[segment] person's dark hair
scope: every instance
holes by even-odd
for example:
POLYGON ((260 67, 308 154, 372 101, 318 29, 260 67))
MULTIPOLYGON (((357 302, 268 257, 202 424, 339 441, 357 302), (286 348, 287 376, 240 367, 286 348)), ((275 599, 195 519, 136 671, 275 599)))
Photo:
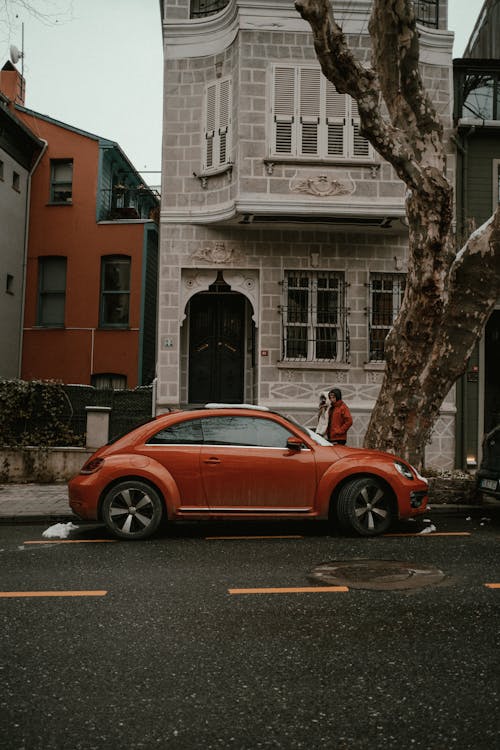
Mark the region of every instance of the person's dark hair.
POLYGON ((329 391, 329 395, 332 394, 334 395, 337 400, 341 400, 342 399, 342 395, 340 389, 336 388, 334 388, 329 391))

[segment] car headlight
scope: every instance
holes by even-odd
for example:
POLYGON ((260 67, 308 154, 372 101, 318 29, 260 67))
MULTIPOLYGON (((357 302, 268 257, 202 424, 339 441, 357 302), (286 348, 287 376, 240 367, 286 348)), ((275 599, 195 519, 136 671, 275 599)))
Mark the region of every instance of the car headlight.
POLYGON ((399 461, 394 461, 394 465, 398 472, 407 479, 412 480, 415 478, 409 466, 399 461))

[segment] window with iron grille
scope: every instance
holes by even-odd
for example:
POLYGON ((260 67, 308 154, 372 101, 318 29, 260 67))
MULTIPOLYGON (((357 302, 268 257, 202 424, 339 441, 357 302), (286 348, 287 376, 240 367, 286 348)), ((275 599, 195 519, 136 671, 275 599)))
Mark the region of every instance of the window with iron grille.
POLYGON ((425 26, 435 28, 439 28, 439 0, 414 0, 414 6, 415 14, 417 22, 425 26))
POLYGON ((206 87, 205 104, 204 135, 205 140, 204 169, 215 169, 230 163, 231 93, 231 78, 217 79, 206 87))
POLYGON ((385 361, 384 348, 385 339, 391 328, 400 308, 405 288, 405 275, 399 274, 372 273, 370 277, 369 340, 369 361, 385 361))
POLYGON ((332 361, 345 362, 348 358, 348 341, 345 299, 345 283, 343 274, 329 271, 286 271, 284 282, 284 303, 282 307, 283 341, 282 359, 289 361, 332 361))
POLYGON ((271 149, 272 155, 291 156, 313 158, 348 159, 368 159, 373 157, 373 151, 369 143, 360 133, 360 120, 356 101, 346 94, 339 94, 333 84, 327 80, 318 67, 275 64, 273 70, 272 138, 271 149))
POLYGON ((191 18, 199 18, 208 16, 218 12, 223 9, 229 4, 229 0, 191 0, 190 15, 191 18))

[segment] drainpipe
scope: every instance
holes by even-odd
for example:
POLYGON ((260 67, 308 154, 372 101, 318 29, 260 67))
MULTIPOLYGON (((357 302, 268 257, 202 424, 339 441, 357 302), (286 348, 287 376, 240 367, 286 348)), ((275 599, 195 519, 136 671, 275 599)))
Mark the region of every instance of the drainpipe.
POLYGON ((26 274, 28 251, 30 216, 31 183, 32 177, 38 166, 48 147, 48 142, 44 139, 39 139, 43 144, 42 149, 33 166, 28 174, 28 181, 26 195, 26 211, 24 241, 24 253, 22 269, 22 290, 20 320, 20 336, 18 362, 18 378, 21 378, 24 331, 24 315, 26 291, 26 274))

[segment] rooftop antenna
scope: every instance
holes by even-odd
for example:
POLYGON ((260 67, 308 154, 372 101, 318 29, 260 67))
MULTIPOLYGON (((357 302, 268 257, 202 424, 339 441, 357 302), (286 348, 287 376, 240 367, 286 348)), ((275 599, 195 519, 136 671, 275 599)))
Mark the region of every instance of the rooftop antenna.
POLYGON ((10 45, 10 58, 11 62, 15 65, 21 60, 21 83, 20 100, 22 104, 24 101, 24 87, 25 83, 24 78, 24 21, 22 24, 22 31, 21 50, 15 45, 10 45))

